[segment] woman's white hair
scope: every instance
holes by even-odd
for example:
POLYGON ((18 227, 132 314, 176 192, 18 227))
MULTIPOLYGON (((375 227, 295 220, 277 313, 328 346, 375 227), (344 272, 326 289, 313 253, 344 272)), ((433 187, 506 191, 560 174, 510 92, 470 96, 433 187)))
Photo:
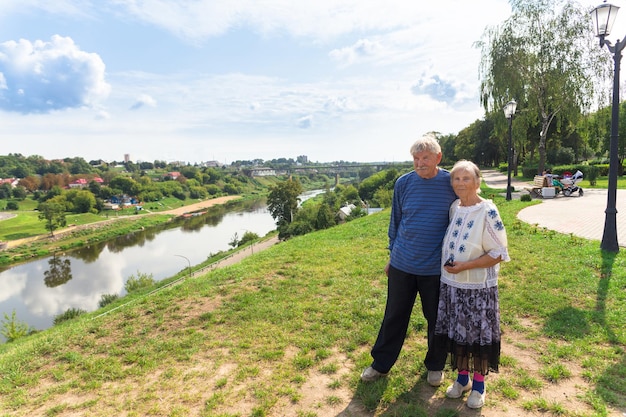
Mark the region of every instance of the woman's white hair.
POLYGON ((470 161, 466 160, 458 160, 454 165, 450 172, 451 181, 457 171, 466 171, 470 173, 474 174, 476 181, 477 185, 477 189, 480 189, 481 179, 481 175, 480 170, 476 164, 470 161))

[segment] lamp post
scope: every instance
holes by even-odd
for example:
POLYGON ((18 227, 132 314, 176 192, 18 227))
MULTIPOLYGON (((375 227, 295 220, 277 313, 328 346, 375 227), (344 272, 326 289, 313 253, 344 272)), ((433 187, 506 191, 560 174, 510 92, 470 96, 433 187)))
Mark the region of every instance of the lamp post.
POLYGON ((600 40, 600 47, 606 45, 608 49, 614 56, 614 72, 612 102, 611 131, 609 154, 610 158, 609 163, 609 171, 607 205, 605 212, 605 223, 601 245, 601 249, 607 251, 616 253, 620 251, 617 238, 616 209, 617 180, 618 168, 618 140, 619 118, 619 82, 620 64, 622 56, 622 51, 626 43, 626 39, 618 40, 614 46, 605 37, 609 35, 615 20, 619 7, 609 4, 605 2, 594 9, 591 13, 594 23, 594 28, 596 35, 600 40))
POLYGON ((508 148, 507 181, 506 200, 509 201, 512 199, 511 192, 511 171, 513 163, 512 131, 512 122, 516 109, 517 104, 513 99, 505 105, 503 109, 505 116, 509 121, 509 129, 508 148))
POLYGON ((182 255, 173 255, 175 256, 183 258, 186 260, 187 260, 188 265, 189 277, 191 277, 191 267, 190 262, 188 258, 182 255))

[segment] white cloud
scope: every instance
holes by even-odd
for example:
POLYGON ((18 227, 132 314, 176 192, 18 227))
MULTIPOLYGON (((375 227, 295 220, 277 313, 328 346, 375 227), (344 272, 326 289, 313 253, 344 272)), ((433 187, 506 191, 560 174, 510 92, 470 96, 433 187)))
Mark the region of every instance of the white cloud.
POLYGON ((82 51, 76 46, 71 38, 53 35, 50 42, 38 41, 32 43, 27 40, 7 41, 0 44, 0 72, 3 76, 5 88, 0 91, 0 108, 6 111, 25 113, 45 113, 51 111, 92 105, 109 95, 110 87, 104 78, 105 65, 97 54, 82 51))
POLYGON ((0 52, 0 92, 0 135, 15 138, 4 151, 64 158, 69 150, 88 159, 120 159, 125 152, 140 160, 166 159, 187 160, 267 158, 307 154, 314 160, 389 160, 409 157, 406 147, 415 137, 431 130, 454 133, 483 115, 478 101, 478 51, 472 46, 487 25, 502 21, 510 11, 508 0, 449 1, 443 11, 440 4, 394 0, 321 0, 313 2, 294 2, 290 0, 64 0, 53 2, 7 0, 0 7, 0 33, 10 33, 0 52), (24 54, 22 61, 6 58, 7 52, 18 58, 18 47, 30 47, 34 54, 24 54), (36 41, 43 35, 71 33, 72 38, 59 36, 48 42, 36 41), (25 112, 17 118, 7 112, 25 112), (63 142, 63 147, 48 145, 63 142))
POLYGON ((350 65, 362 58, 366 59, 377 55, 382 49, 382 47, 379 42, 366 39, 361 39, 351 46, 338 49, 333 49, 329 54, 330 57, 343 65, 350 65))
POLYGON ((157 104, 156 100, 149 95, 145 94, 141 94, 133 104, 131 107, 131 110, 136 110, 146 106, 149 107, 153 107, 153 108, 157 106, 157 104))
POLYGON ((308 116, 301 117, 297 122, 297 126, 301 129, 306 129, 310 128, 313 124, 313 116, 311 115, 306 115, 308 116))

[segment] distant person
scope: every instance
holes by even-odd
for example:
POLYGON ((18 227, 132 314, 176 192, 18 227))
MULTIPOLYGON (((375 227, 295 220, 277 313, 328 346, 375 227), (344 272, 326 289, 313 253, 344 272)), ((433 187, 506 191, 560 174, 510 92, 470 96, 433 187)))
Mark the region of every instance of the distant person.
POLYGON ((509 260, 506 232, 497 208, 492 201, 481 198, 478 194, 481 181, 479 168, 473 162, 461 160, 456 163, 450 172, 453 189, 459 198, 450 207, 450 223, 443 242, 441 286, 437 321, 435 331, 438 344, 445 344, 451 354, 451 367, 458 370, 457 380, 445 391, 448 398, 460 398, 464 392, 471 391, 466 403, 469 408, 481 408, 485 401, 485 386, 484 379, 490 370, 498 372, 501 342, 498 282, 499 262, 509 260), (473 371, 473 381, 470 381, 469 371, 473 371))
POLYGON ((417 140, 409 149, 413 159, 414 170, 402 176, 395 182, 390 221, 388 230, 390 259, 385 269, 388 279, 387 301, 384 315, 376 342, 370 351, 374 362, 360 374, 363 381, 372 381, 387 375, 399 356, 406 335, 411 314, 418 292, 421 300, 423 314, 428 324, 427 339, 428 350, 424 362, 428 371, 427 382, 434 387, 442 383, 447 355, 445 347, 434 346, 434 334, 439 296, 441 245, 449 221, 448 217, 450 205, 456 198, 450 182, 449 171, 437 167, 442 158, 441 146, 433 136, 426 136, 417 140))

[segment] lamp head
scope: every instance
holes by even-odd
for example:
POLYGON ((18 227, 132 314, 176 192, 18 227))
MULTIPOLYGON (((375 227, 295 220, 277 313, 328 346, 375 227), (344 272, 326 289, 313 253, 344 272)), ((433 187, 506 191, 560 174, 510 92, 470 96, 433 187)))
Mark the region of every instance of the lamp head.
POLYGON ((506 118, 508 119, 512 118, 515 113, 517 104, 514 100, 510 100, 503 108, 503 110, 506 118))
POLYGON ((594 25, 594 29, 596 36, 600 38, 600 44, 603 45, 605 37, 609 35, 611 32, 619 7, 605 2, 607 1, 606 1, 592 10, 591 13, 594 25))

